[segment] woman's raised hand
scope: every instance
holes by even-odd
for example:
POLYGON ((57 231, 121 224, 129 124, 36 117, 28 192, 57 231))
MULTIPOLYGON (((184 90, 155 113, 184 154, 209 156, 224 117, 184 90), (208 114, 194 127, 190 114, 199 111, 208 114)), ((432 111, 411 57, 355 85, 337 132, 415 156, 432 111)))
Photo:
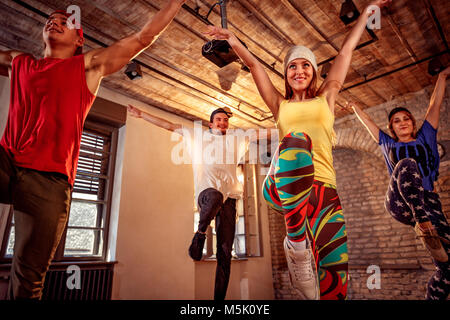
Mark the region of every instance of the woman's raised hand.
POLYGON ((202 33, 206 35, 207 35, 214 38, 214 39, 221 40, 229 40, 233 35, 233 34, 230 30, 221 28, 216 26, 208 26, 205 32, 202 33))
POLYGON ((356 112, 359 108, 355 103, 346 101, 345 105, 341 107, 345 110, 351 113, 356 112))
POLYGON ((372 2, 371 5, 377 5, 380 9, 384 7, 389 6, 392 2, 392 0, 376 0, 372 2))

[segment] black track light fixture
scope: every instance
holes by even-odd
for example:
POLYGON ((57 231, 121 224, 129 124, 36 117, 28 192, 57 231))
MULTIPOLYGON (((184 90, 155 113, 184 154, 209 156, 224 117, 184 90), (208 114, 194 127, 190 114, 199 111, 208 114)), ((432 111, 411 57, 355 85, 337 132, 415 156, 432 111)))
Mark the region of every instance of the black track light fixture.
POLYGON ((358 10, 352 0, 345 0, 342 5, 341 8, 340 14, 340 18, 344 23, 346 26, 359 18, 360 14, 358 10))
POLYGON ((439 74, 441 71, 445 69, 445 67, 442 63, 440 57, 436 57, 429 62, 428 67, 428 73, 432 76, 439 74))
MULTIPOLYGON (((204 44, 202 48, 202 55, 209 60, 221 68, 231 63, 239 60, 239 58, 226 40, 212 40, 204 44)), ((219 0, 219 2, 214 5, 220 5, 221 19, 222 28, 227 29, 227 21, 226 4, 227 0, 219 0)), ((244 66, 242 70, 246 70, 244 66)), ((246 45, 241 41, 245 47, 246 45)))
POLYGON ((127 66, 125 73, 127 75, 129 79, 134 80, 142 78, 143 73, 142 72, 140 65, 134 61, 131 61, 127 66))

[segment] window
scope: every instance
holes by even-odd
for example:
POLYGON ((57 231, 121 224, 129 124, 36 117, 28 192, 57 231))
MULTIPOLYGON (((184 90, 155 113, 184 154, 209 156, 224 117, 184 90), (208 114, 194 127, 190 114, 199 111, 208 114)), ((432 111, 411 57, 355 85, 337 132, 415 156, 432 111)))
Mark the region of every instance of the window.
MULTIPOLYGON (((106 257, 106 248, 107 244, 114 169, 118 135, 118 128, 96 122, 86 121, 82 136, 80 153, 74 186, 68 223, 59 246, 55 254, 54 261, 75 260, 97 260, 104 261, 106 257)), ((11 209, 2 246, 2 260, 10 260, 13 254, 14 240, 14 221, 11 209)))
MULTIPOLYGON (((237 215, 235 236, 232 253, 234 258, 242 258, 262 256, 261 236, 260 232, 259 195, 260 182, 257 173, 258 166, 255 164, 243 164, 238 166, 238 179, 243 183, 244 191, 243 197, 236 202, 236 215, 237 215)), ((215 259, 216 249, 216 244, 215 221, 213 220, 207 230, 207 237, 203 251, 204 258, 211 259, 215 259)), ((196 231, 199 220, 199 213, 195 211, 194 222, 194 232, 196 231)))

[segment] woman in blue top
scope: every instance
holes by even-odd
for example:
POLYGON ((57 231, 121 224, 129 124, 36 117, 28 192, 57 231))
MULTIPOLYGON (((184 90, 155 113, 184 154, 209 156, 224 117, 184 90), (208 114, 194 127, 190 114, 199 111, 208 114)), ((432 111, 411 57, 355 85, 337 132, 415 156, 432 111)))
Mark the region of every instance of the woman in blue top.
POLYGON ((353 109, 359 119, 364 125, 376 142, 380 145, 391 177, 385 201, 385 206, 388 212, 399 222, 414 227, 416 232, 430 253, 437 268, 436 272, 428 282, 426 299, 446 299, 450 291, 450 265, 449 261, 450 249, 450 227, 442 210, 438 194, 434 190, 434 181, 438 180, 439 158, 436 138, 439 119, 440 107, 444 97, 447 77, 450 72, 450 67, 447 67, 438 77, 423 124, 418 131, 415 119, 406 108, 400 107, 393 109, 389 115, 389 129, 392 137, 382 131, 365 112, 353 104, 347 105, 348 110, 353 109))

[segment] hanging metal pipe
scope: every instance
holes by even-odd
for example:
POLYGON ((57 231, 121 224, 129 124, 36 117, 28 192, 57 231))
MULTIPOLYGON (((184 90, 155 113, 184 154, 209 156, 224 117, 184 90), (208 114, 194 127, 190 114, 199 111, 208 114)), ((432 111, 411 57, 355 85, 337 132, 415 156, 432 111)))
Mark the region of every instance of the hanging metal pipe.
POLYGON ((226 0, 220 0, 219 4, 220 4, 221 23, 223 29, 227 29, 227 17, 226 4, 226 0))

